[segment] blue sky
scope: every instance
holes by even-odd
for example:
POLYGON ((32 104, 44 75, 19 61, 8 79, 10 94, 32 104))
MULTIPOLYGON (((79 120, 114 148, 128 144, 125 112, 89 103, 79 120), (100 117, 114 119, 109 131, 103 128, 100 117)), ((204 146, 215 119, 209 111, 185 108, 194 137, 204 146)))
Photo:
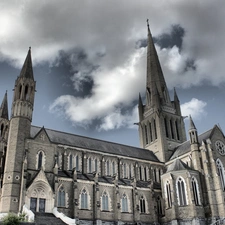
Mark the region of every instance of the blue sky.
POLYGON ((137 126, 132 124, 138 121, 137 106, 138 94, 145 96, 146 62, 146 44, 147 32, 146 19, 149 18, 151 31, 154 38, 166 81, 172 98, 175 86, 182 106, 183 117, 191 114, 200 134, 218 123, 224 131, 225 127, 224 115, 225 109, 225 76, 224 72, 225 44, 225 6, 222 1, 200 0, 140 1, 132 0, 128 2, 124 0, 70 1, 71 0, 7 1, 2 0, 0 4, 0 95, 1 99, 8 89, 9 105, 10 110, 15 79, 19 74, 29 47, 31 45, 34 70, 34 76, 37 83, 33 120, 33 125, 43 126, 58 130, 126 144, 139 146, 137 126))

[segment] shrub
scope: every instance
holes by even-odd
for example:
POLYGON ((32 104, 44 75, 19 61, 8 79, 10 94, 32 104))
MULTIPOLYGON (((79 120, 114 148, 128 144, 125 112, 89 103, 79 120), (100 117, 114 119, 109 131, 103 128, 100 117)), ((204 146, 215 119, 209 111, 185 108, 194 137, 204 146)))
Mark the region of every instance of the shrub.
POLYGON ((19 224, 21 220, 20 219, 16 214, 10 213, 3 218, 3 224, 6 225, 17 225, 19 224))

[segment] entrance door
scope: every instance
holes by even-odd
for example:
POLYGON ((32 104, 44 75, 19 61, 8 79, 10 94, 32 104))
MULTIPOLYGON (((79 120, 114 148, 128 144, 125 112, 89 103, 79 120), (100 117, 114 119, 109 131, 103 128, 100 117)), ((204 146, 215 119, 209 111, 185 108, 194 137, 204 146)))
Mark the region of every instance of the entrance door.
POLYGON ((41 198, 39 200, 39 212, 45 212, 45 199, 41 198))
POLYGON ((30 209, 32 212, 36 212, 37 204, 37 198, 31 198, 30 203, 30 209))

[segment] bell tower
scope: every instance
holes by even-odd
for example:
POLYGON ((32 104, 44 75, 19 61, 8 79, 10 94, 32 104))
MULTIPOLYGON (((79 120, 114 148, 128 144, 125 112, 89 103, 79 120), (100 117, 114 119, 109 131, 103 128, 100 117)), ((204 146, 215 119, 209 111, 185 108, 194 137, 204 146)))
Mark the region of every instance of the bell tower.
POLYGON ((163 162, 168 161, 173 149, 178 145, 185 141, 186 137, 183 119, 180 108, 180 103, 176 92, 174 88, 174 100, 171 102, 168 90, 161 67, 150 30, 149 25, 147 19, 148 40, 147 53, 147 69, 146 92, 146 103, 144 106, 141 96, 139 96, 139 130, 140 144, 142 148, 148 149, 154 152, 157 157, 163 162))
POLYGON ((25 139, 30 137, 30 132, 33 110, 34 99, 35 91, 35 86, 36 84, 33 77, 33 72, 31 54, 31 49, 30 47, 20 74, 15 81, 14 94, 12 105, 12 110, 9 131, 7 150, 6 154, 4 175, 3 182, 1 201, 1 212, 13 212, 18 213, 21 209, 21 204, 22 195, 21 184, 23 179, 22 174, 22 166, 24 158, 25 152, 25 139))

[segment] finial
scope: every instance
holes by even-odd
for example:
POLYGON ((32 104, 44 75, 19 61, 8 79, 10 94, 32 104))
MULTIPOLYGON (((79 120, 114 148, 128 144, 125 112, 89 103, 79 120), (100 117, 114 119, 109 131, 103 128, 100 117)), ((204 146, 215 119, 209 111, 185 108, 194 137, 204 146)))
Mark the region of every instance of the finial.
POLYGON ((147 23, 148 28, 149 26, 149 19, 147 19, 146 21, 147 23))
POLYGON ((31 47, 29 47, 29 50, 31 50, 31 47))

